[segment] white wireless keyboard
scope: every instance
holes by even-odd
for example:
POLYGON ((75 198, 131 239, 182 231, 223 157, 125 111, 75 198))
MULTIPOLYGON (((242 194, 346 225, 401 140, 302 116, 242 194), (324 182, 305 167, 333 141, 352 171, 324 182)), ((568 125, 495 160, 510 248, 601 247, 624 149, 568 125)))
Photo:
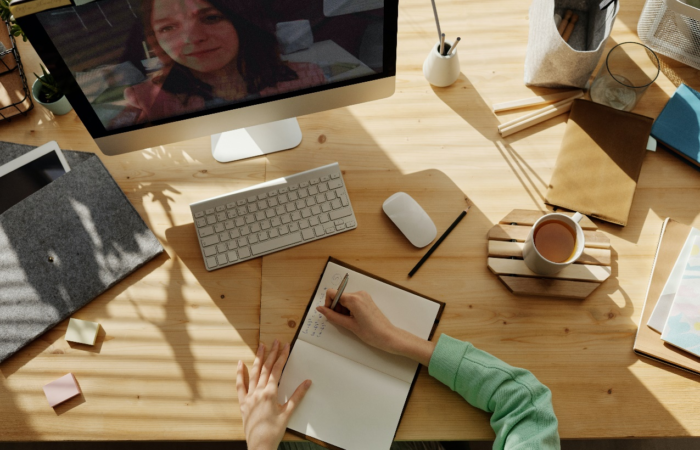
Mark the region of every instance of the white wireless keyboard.
POLYGON ((356 228, 357 224, 338 163, 334 163, 213 198, 191 204, 190 206, 206 268, 210 271, 356 228))

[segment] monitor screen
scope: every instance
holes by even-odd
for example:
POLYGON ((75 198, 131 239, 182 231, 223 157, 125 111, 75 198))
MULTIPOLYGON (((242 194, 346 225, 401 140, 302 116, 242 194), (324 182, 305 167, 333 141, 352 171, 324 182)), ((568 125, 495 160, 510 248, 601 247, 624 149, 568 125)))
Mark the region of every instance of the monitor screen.
POLYGON ((82 5, 57 8, 37 14, 38 20, 89 104, 93 118, 81 116, 94 138, 261 103, 382 76, 386 69, 384 50, 384 0, 157 0, 100 0, 82 5))
POLYGON ((0 177, 0 209, 0 215, 11 207, 66 173, 64 167, 55 151, 52 151, 0 177))

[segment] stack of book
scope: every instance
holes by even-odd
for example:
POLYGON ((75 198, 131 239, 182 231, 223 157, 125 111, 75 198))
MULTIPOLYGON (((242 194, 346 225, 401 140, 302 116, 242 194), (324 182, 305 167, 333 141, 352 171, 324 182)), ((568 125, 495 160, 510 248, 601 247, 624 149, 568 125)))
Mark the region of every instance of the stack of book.
POLYGON ((700 375, 700 230, 688 226, 667 218, 663 225, 640 324, 634 344, 634 351, 638 354, 700 375))

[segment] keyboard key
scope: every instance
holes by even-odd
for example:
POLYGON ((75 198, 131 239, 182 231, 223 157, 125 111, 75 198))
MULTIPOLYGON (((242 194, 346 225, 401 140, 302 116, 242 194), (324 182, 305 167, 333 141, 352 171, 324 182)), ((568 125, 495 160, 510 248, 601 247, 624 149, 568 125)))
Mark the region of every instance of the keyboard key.
POLYGON ((227 209, 231 209, 236 207, 236 202, 231 202, 226 204, 227 209))
POLYGON ((248 242, 246 238, 244 237, 240 237, 237 242, 239 247, 244 247, 248 245, 248 242))
POLYGON ((276 217, 271 220, 271 224, 273 227, 277 227, 281 225, 282 223, 280 218, 278 217, 276 217))
POLYGON ((248 247, 246 247, 238 250, 238 254, 239 258, 243 259, 247 258, 251 255, 250 250, 248 247))
POLYGON ((289 212, 295 211, 296 209, 295 203, 288 203, 284 206, 286 207, 286 211, 289 212))
POLYGON ((308 193, 310 196, 314 196, 318 194, 319 191, 318 190, 316 186, 313 186, 308 189, 308 193))
POLYGON ((313 230, 314 229, 308 228, 302 230, 302 235, 305 241, 311 239, 315 237, 313 230))
POLYGON ((328 176, 323 176, 320 178, 321 182, 325 182, 329 181, 330 177, 328 176))
POLYGON ((291 191, 294 191, 298 189, 298 185, 297 184, 293 184, 289 186, 289 190, 291 191))
POLYGON ((283 224, 287 224, 291 222, 291 218, 289 214, 284 214, 286 215, 282 215, 281 218, 283 224))
POLYGON ((275 216, 276 214, 274 209, 267 209, 265 212, 265 214, 267 218, 271 218, 275 216))
POLYGON ((258 195, 258 200, 262 200, 267 198, 267 193, 262 193, 258 195))
POLYGON ((210 215, 205 219, 207 219, 207 223, 210 225, 214 224, 217 221, 215 216, 214 215, 210 215))
POLYGON ((277 215, 282 215, 286 213, 286 208, 283 206, 277 206, 275 210, 276 210, 277 215))
POLYGON ((217 260, 220 265, 225 264, 228 262, 228 261, 225 254, 221 254, 217 255, 217 260))
POLYGON ((218 221, 221 222, 225 221, 227 218, 226 213, 224 212, 220 212, 219 214, 218 212, 216 216, 218 221))
POLYGON ((197 227, 202 227, 207 225, 207 222, 205 218, 200 218, 196 220, 196 223, 197 227))
POLYGON ((306 200, 306 205, 308 206, 312 206, 316 204, 315 198, 313 197, 308 197, 306 200))
POLYGON ((284 235, 289 233, 289 230, 287 226, 288 225, 284 225, 280 227, 279 226, 278 230, 281 235, 284 235))
POLYGON ((217 266, 218 264, 216 258, 217 257, 211 256, 213 257, 206 258, 206 264, 209 269, 211 269, 217 266))
POLYGON ((245 199, 241 199, 237 201, 237 205, 240 206, 244 206, 246 204, 246 200, 245 199))
POLYGON ((315 235, 321 237, 319 236, 323 236, 325 233, 323 226, 319 225, 313 228, 315 235))
POLYGON ((221 242, 224 242, 229 240, 230 238, 230 236, 228 232, 223 232, 219 234, 219 238, 221 242))
POLYGON ((308 192, 306 188, 301 188, 300 190, 299 188, 298 195, 301 200, 302 199, 308 196, 308 192))
POLYGON ((335 191, 329 191, 327 192, 326 193, 326 197, 328 201, 334 200, 336 197, 335 191))
POLYGON ((250 196, 247 198, 247 202, 249 203, 253 203, 257 201, 257 197, 253 195, 254 196, 250 196))
POLYGON ((322 183, 318 185, 318 189, 320 193, 324 193, 324 192, 328 191, 327 183, 322 183))
POLYGON ((219 236, 215 234, 201 239, 201 243, 203 247, 204 247, 216 244, 219 242, 219 236))
MULTIPOLYGON (((349 208, 344 208, 340 209, 337 209, 333 211, 330 212, 330 218, 333 220, 339 219, 343 217, 349 216, 352 214, 352 210, 349 208)), ((334 202, 337 201, 336 199, 334 202)))
POLYGON ((240 237, 240 232, 236 229, 232 229, 229 233, 232 239, 236 239, 236 238, 240 237))
POLYGON ((294 222, 293 222, 289 224, 289 231, 293 233, 294 232, 299 231, 299 226, 294 222))
POLYGON ((260 223, 260 225, 263 230, 267 230, 272 227, 270 221, 266 220, 260 223))
POLYGON ((223 223, 216 223, 214 227, 214 230, 218 233, 219 233, 223 232, 225 228, 223 223))
POLYGON ((250 224, 256 221, 256 217, 251 214, 252 215, 247 215, 245 218, 247 224, 250 224))
POLYGON ((227 212, 227 216, 229 219, 233 219, 233 218, 237 217, 238 214, 237 214, 236 210, 232 209, 227 212))
POLYGON ((321 223, 324 223, 329 222, 329 215, 326 213, 319 215, 319 219, 321 223))
POLYGON ((342 220, 335 220, 334 223, 336 226, 337 228, 337 226, 342 224, 343 225, 344 225, 344 221, 342 220))
POLYGON ((326 202, 321 205, 321 208, 323 212, 327 212, 331 210, 332 209, 331 206, 330 202, 326 202))
POLYGON ((268 196, 273 197, 278 195, 278 191, 277 190, 273 190, 268 192, 268 196))
POLYGON ((250 244, 254 244, 258 242, 258 235, 256 234, 252 234, 248 236, 248 240, 250 244))
POLYGON ((259 209, 262 210, 266 209, 268 206, 267 202, 265 201, 261 201, 257 203, 259 209))
POLYGON ((351 228, 356 226, 356 225, 355 221, 351 218, 344 218, 345 222, 346 228, 351 228))
POLYGON ((342 186, 342 182, 338 179, 333 179, 329 181, 328 184, 329 189, 336 189, 341 187, 342 186))
POLYGON ((244 215, 248 213, 248 209, 244 206, 245 207, 239 207, 237 210, 237 214, 240 215, 244 215))
POLYGON ((206 209, 205 211, 207 215, 210 215, 215 213, 215 210, 212 208, 208 208, 210 209, 206 209))
POLYGON ((217 253, 216 246, 210 246, 204 248, 204 253, 206 257, 212 256, 216 254, 217 253))
POLYGON ((224 221, 224 225, 227 230, 229 230, 235 227, 234 221, 233 220, 229 220, 225 222, 224 221))
POLYGON ((230 240, 227 244, 228 249, 231 250, 235 249, 238 247, 236 238, 232 240, 230 240))
POLYGON ((309 228, 309 224, 308 220, 305 220, 305 219, 298 222, 300 229, 304 229, 309 228))
POLYGON ((309 208, 306 208, 301 211, 301 214, 303 218, 307 218, 311 216, 311 212, 309 208))
POLYGON ((249 226, 244 226, 239 229, 240 233, 243 236, 245 236, 251 233, 250 232, 249 226))
POLYGON ((251 225, 250 228, 251 233, 256 233, 260 231, 261 229, 261 227, 259 223, 255 223, 251 225))
POLYGON ((199 236, 201 237, 205 237, 214 234, 214 230, 212 226, 206 226, 208 227, 200 228, 199 231, 199 236))
POLYGON ((284 188, 280 188, 279 191, 280 194, 284 194, 288 192, 288 188, 286 187, 284 188))
POLYGON ((218 252, 221 253, 226 252, 227 250, 227 246, 225 243, 221 243, 216 246, 218 252))
POLYGON ((265 212, 261 211, 258 211, 255 215, 257 221, 261 221, 261 220, 265 219, 266 215, 265 212))
POLYGON ((336 224, 336 228, 337 230, 341 230, 345 229, 345 224, 343 223, 339 224, 336 224))
POLYGON ((296 205, 297 209, 301 209, 305 207, 306 207, 306 202, 303 200, 301 199, 296 201, 296 205))
POLYGON ((227 257, 229 262, 233 262, 237 260, 238 258, 238 257, 235 251, 230 251, 227 253, 227 257))
POLYGON ((319 219, 316 217, 314 216, 309 218, 309 223, 311 227, 319 225, 319 219))
POLYGON ((339 173, 335 173, 330 175, 331 179, 336 179, 340 177, 340 174, 339 173))
POLYGON ((241 226, 245 225, 245 221, 244 218, 240 217, 239 217, 235 219, 235 223, 237 227, 241 227, 241 226))
POLYGON ((278 202, 282 204, 288 202, 289 199, 288 198, 287 194, 283 194, 278 197, 278 202))
POLYGON ((268 235, 266 231, 261 231, 263 232, 258 233, 258 237, 259 241, 263 241, 268 239, 268 235))
POLYGON ((290 192, 288 195, 288 200, 291 201, 296 201, 298 198, 298 194, 295 192, 290 192))
POLYGON ((334 232, 335 232, 335 228, 334 224, 329 222, 330 223, 325 224, 324 227, 326 234, 330 234, 334 232))
POLYGON ((194 215, 195 218, 200 218, 204 217, 204 212, 200 211, 198 213, 197 211, 194 215))
POLYGON ((223 205, 219 205, 221 206, 217 206, 216 209, 217 212, 221 212, 225 210, 225 206, 223 205))
POLYGON ((270 207, 274 207, 278 205, 278 202, 276 198, 271 198, 267 200, 270 207))
POLYGON ((275 238, 279 236, 278 230, 275 227, 268 232, 270 238, 275 238))
POLYGON ((313 185, 315 185, 319 183, 320 181, 320 179, 318 178, 314 178, 310 180, 310 184, 313 185))
POLYGON ((297 221, 301 219, 302 218, 300 212, 298 211, 294 211, 291 216, 293 221, 297 221))
POLYGON ((335 209, 341 208, 342 205, 341 204, 340 200, 336 199, 334 199, 331 203, 332 208, 335 209))
POLYGON ((301 182, 299 186, 301 187, 299 188, 305 188, 309 186, 309 183, 307 182, 301 182))
POLYGON ((325 194, 321 193, 317 195, 316 195, 315 199, 317 204, 320 204, 326 201, 326 199, 325 194))
POLYGON ((247 206, 248 210, 248 212, 252 212, 251 213, 255 212, 259 210, 258 206, 256 203, 252 203, 247 206))
POLYGON ((264 242, 254 245, 251 247, 253 254, 258 255, 277 249, 297 243, 302 242, 302 238, 300 233, 292 233, 290 234, 273 239, 268 240, 264 242))
POLYGON ((341 197, 340 197, 342 205, 344 206, 348 206, 349 204, 349 200, 348 202, 347 196, 343 196, 341 197))
POLYGON ((313 215, 318 215, 321 213, 321 209, 320 206, 316 205, 314 205, 313 207, 312 205, 311 211, 313 215))

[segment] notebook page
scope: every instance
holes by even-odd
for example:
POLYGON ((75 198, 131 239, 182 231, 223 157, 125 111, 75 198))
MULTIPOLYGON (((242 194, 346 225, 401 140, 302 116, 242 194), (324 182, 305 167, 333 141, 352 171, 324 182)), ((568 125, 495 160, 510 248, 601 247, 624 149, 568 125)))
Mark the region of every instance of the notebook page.
POLYGON ((325 317, 316 310, 317 306, 324 304, 325 292, 328 288, 337 289, 346 273, 350 274, 345 292, 365 291, 369 293, 379 308, 394 325, 427 340, 429 336, 440 308, 439 304, 333 263, 329 261, 314 297, 314 302, 303 322, 297 338, 409 383, 413 380, 418 364, 410 359, 384 352, 364 343, 351 332, 328 322, 325 317))
POLYGON ((347 450, 388 450, 392 443, 411 384, 402 381, 297 339, 279 384, 278 399, 280 403, 286 402, 300 384, 307 379, 313 380, 311 387, 291 417, 288 428, 347 450))
POLYGON ((694 228, 692 228, 675 264, 671 273, 655 307, 648 321, 647 325, 656 331, 662 333, 668 317, 672 304, 681 281, 684 269, 690 255, 692 244, 697 236, 700 236, 700 231, 694 228))

